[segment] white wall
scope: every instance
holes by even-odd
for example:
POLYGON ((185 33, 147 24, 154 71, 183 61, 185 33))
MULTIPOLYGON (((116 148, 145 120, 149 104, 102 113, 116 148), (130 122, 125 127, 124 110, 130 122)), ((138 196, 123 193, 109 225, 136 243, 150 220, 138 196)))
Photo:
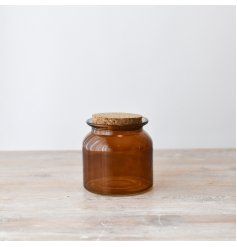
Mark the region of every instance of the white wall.
POLYGON ((13 150, 80 149, 83 137, 91 130, 84 122, 93 112, 120 111, 140 113, 149 118, 150 122, 145 129, 151 134, 155 148, 188 148, 235 147, 235 6, 229 6, 65 6, 0 6, 0 150, 13 150))

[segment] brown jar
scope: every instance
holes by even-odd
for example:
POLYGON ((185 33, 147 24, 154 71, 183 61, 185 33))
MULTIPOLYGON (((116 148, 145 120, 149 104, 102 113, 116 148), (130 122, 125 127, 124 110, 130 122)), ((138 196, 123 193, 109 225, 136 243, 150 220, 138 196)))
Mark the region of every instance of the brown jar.
POLYGON ((87 122, 92 128, 91 132, 85 137, 83 144, 83 171, 84 187, 88 190, 95 193, 111 195, 123 195, 136 193, 146 190, 151 187, 153 182, 152 161, 152 141, 148 134, 143 130, 143 126, 148 123, 148 119, 141 117, 140 122, 136 121, 128 121, 122 122, 123 120, 118 123, 115 118, 109 117, 111 118, 104 118, 105 121, 100 122, 93 121, 93 118, 88 120, 87 122))

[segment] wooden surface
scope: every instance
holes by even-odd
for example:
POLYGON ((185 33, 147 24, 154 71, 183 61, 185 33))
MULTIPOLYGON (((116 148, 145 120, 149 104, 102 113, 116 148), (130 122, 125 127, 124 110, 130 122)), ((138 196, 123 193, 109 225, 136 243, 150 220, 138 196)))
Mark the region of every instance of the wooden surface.
POLYGON ((235 150, 211 150, 167 151, 154 152, 154 188, 146 193, 134 196, 114 197, 97 195, 86 191, 82 185, 82 164, 80 152, 0 152, 0 240, 235 240, 235 150))

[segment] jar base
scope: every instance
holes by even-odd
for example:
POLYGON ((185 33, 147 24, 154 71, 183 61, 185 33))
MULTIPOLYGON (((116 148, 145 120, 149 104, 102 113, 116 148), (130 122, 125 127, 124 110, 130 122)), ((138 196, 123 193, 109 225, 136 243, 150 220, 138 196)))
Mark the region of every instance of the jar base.
POLYGON ((140 178, 128 176, 124 177, 125 176, 121 177, 112 177, 106 178, 106 177, 94 179, 89 181, 86 183, 84 183, 84 187, 89 191, 97 194, 108 195, 122 195, 137 194, 145 191, 152 187, 152 183, 149 181, 140 178))

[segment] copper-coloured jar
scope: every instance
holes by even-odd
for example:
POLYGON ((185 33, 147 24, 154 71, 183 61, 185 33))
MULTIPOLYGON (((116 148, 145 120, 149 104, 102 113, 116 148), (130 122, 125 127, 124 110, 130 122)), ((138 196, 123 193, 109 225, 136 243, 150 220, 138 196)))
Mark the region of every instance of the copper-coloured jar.
POLYGON ((103 122, 93 122, 93 119, 89 119, 86 123, 92 127, 91 132, 85 137, 83 144, 83 171, 84 187, 88 190, 95 193, 111 195, 123 195, 137 193, 146 190, 151 187, 153 183, 152 160, 152 141, 149 135, 143 130, 143 126, 148 123, 147 119, 141 116, 141 122, 126 121, 117 123, 114 119, 110 118, 111 122, 105 123, 108 118, 103 122))

